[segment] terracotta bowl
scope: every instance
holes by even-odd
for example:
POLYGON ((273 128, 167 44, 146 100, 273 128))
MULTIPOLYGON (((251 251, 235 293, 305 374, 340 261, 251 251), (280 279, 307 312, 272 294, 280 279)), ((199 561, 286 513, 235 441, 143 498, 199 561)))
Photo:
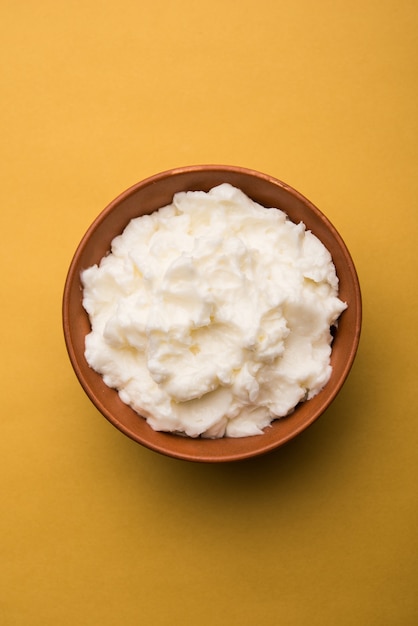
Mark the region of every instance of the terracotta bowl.
POLYGON ((269 452, 288 442, 312 424, 329 406, 341 388, 351 368, 359 342, 361 323, 361 297, 358 279, 352 259, 341 237, 326 217, 308 200, 288 185, 268 175, 240 167, 206 165, 178 168, 155 175, 129 188, 108 205, 87 230, 78 247, 71 263, 65 285, 63 300, 63 324, 65 340, 70 360, 81 385, 98 410, 117 428, 130 438, 153 450, 179 459, 204 462, 223 462, 241 460, 269 452), (107 387, 100 376, 88 366, 84 356, 85 337, 90 331, 89 319, 82 306, 80 271, 98 262, 109 250, 112 239, 121 232, 132 218, 150 213, 171 202, 175 192, 186 190, 207 190, 225 181, 243 190, 250 198, 267 207, 272 206, 283 209, 294 222, 303 221, 331 252, 340 282, 340 298, 348 303, 348 308, 342 313, 334 340, 331 361, 333 369, 330 380, 323 390, 312 399, 299 405, 290 416, 276 420, 262 435, 242 438, 226 438, 214 440, 189 438, 167 433, 155 432, 144 419, 121 401, 116 391, 107 387))

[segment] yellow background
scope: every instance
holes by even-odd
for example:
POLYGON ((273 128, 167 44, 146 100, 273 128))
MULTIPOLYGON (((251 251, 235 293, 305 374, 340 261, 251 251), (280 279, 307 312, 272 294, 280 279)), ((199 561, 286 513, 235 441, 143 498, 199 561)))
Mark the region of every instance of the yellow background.
POLYGON ((418 623, 417 502, 418 439, 417 330, 417 100, 418 4, 412 0, 199 1, 2 0, 0 4, 1 88, 1 246, 1 408, 0 623, 5 626, 233 625, 240 626, 412 626, 418 623), (259 459, 227 466, 192 464, 160 456, 129 440, 110 425, 90 403, 75 378, 65 350, 61 327, 61 298, 66 273, 77 244, 93 219, 116 195, 139 180, 170 167, 203 163, 235 164, 257 169, 284 180, 312 200, 333 222, 350 248, 359 273, 365 305, 361 347, 348 381, 334 404, 312 428, 286 447, 259 459))

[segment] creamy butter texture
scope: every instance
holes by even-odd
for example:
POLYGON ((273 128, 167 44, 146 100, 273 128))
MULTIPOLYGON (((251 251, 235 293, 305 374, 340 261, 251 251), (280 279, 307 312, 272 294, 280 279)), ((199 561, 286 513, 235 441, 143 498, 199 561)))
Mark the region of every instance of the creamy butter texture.
POLYGON ((89 315, 92 329, 86 340, 85 356, 90 366, 102 375, 106 384, 118 390, 122 400, 146 418, 152 429, 182 433, 192 437, 241 437, 259 434, 276 418, 289 414, 300 401, 311 398, 321 390, 330 377, 331 328, 346 306, 338 297, 338 280, 330 254, 323 245, 304 225, 291 222, 281 210, 261 207, 243 193, 225 182, 208 192, 182 192, 175 195, 172 204, 152 214, 133 219, 122 234, 113 240, 110 254, 82 273, 83 304, 89 315))

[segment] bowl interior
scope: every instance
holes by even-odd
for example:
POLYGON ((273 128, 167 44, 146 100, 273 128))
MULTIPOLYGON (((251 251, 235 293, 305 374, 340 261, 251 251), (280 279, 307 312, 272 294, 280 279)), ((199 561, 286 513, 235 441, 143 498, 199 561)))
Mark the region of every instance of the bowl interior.
POLYGON ((310 202, 299 193, 279 180, 252 170, 228 166, 192 166, 158 174, 135 185, 116 198, 96 219, 85 234, 76 251, 68 272, 63 299, 63 327, 68 353, 76 374, 86 393, 98 409, 112 424, 129 437, 155 451, 185 460, 212 462, 240 460, 267 452, 289 441, 315 421, 333 400, 346 379, 354 359, 359 340, 361 324, 361 295, 356 271, 350 255, 341 237, 326 217, 310 202), (79 272, 100 260, 109 250, 112 239, 121 232, 132 218, 150 213, 171 202, 174 194, 179 191, 190 190, 209 191, 213 186, 227 182, 239 188, 251 198, 262 205, 280 208, 295 222, 303 221, 330 251, 340 282, 340 298, 349 305, 340 318, 331 356, 332 374, 327 386, 314 398, 299 405, 290 416, 276 420, 262 435, 237 439, 227 438, 213 440, 195 439, 153 431, 146 421, 120 400, 116 391, 107 387, 99 374, 90 368, 84 357, 85 336, 90 332, 89 319, 82 305, 82 290, 79 272))

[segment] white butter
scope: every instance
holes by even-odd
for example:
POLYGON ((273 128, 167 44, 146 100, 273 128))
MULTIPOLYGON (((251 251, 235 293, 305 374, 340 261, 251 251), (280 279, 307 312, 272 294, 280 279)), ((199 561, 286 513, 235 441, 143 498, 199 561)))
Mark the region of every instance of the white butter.
POLYGON ((275 419, 289 414, 299 402, 315 396, 330 378, 331 328, 346 306, 338 297, 338 280, 330 254, 319 240, 301 223, 296 225, 279 209, 261 207, 229 184, 222 184, 208 192, 182 192, 175 195, 172 204, 152 214, 133 219, 122 234, 113 240, 111 253, 82 274, 84 306, 90 317, 92 332, 87 336, 85 355, 90 366, 102 375, 106 384, 118 390, 122 400, 146 418, 152 429, 182 433, 192 437, 240 437, 259 434, 275 419))

